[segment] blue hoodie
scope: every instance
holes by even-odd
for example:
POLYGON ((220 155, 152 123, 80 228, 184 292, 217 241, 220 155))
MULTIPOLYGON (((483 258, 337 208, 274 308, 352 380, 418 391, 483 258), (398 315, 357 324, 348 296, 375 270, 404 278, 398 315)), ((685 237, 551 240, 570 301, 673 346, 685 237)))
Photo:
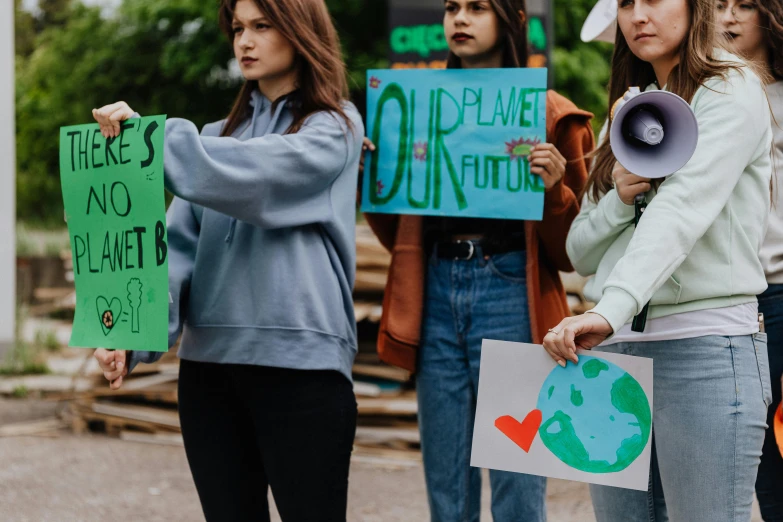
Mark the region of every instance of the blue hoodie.
MULTIPOLYGON (((173 345, 182 332, 179 358, 200 362, 245 364, 298 369, 338 370, 349 379, 357 345, 352 296, 355 273, 355 200, 358 168, 364 129, 356 107, 346 102, 343 109, 354 126, 350 130, 341 116, 321 111, 308 117, 298 133, 284 135, 294 118, 288 101, 274 105, 256 90, 251 99, 252 115, 231 137, 219 137, 224 121, 206 125, 200 136, 194 124, 184 119, 168 119, 165 126, 165 187, 176 196, 167 212, 170 291, 169 346, 173 345)), ((162 353, 129 351, 128 368, 158 360, 162 353)))

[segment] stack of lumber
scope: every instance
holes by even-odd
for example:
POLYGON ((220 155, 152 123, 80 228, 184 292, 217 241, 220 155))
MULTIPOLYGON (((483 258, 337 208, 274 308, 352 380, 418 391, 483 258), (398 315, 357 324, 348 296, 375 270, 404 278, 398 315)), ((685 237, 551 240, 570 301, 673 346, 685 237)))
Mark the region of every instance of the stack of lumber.
POLYGON ((391 261, 391 256, 374 235, 367 224, 358 224, 356 230, 356 243, 357 265, 355 291, 356 297, 374 297, 380 303, 386 282, 388 269, 391 261))
MULTIPOLYGON (((157 364, 139 366, 118 391, 111 391, 101 375, 96 375, 91 389, 77 393, 70 403, 70 421, 72 429, 78 433, 88 431, 100 432, 134 442, 182 445, 177 406, 178 362, 171 351, 157 364)), ((420 461, 416 394, 409 386, 410 376, 407 372, 380 363, 375 355, 360 354, 354 368, 354 383, 359 415, 354 454, 355 460, 395 467, 417 466, 420 461)))

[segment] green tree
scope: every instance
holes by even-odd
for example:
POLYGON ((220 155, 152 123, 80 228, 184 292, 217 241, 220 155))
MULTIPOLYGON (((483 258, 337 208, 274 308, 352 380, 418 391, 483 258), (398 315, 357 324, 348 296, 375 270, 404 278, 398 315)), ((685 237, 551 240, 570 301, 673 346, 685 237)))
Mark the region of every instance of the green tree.
MULTIPOLYGON (((199 126, 226 117, 241 81, 229 75, 229 63, 233 59, 231 46, 218 27, 217 0, 123 0, 117 12, 105 19, 98 7, 86 7, 78 0, 44 0, 40 5, 42 14, 37 21, 20 9, 17 1, 17 30, 22 41, 17 47, 16 87, 17 97, 17 216, 28 221, 62 223, 62 205, 59 176, 58 130, 60 126, 89 122, 91 109, 121 99, 142 113, 188 118, 199 126)), ((341 37, 349 71, 350 83, 361 109, 365 69, 386 65, 386 2, 374 0, 327 0, 341 37)))
POLYGON ((35 26, 36 22, 34 16, 21 8, 22 0, 14 0, 15 12, 15 53, 19 56, 28 56, 33 52, 36 33, 35 26))
POLYGON ((555 88, 576 103, 579 107, 594 113, 593 125, 597 132, 605 119, 608 107, 608 86, 611 57, 613 46, 607 43, 599 42, 583 43, 579 37, 581 28, 596 0, 554 0, 555 47, 553 55, 555 82, 555 88))

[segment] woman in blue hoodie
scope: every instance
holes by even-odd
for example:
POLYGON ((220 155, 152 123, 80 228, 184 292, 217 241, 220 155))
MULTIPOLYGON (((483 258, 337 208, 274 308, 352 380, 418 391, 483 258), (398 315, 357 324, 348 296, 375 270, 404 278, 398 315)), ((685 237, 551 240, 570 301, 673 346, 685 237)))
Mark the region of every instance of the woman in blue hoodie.
MULTIPOLYGON (((345 75, 338 39, 323 0, 222 0, 220 25, 231 39, 245 82, 227 120, 206 125, 200 135, 191 121, 168 119, 165 137, 165 186, 175 197, 168 211, 170 294, 169 345, 180 337, 179 412, 187 457, 207 520, 269 520, 267 490, 270 486, 283 521, 345 520, 349 463, 356 422, 356 404, 351 385, 351 368, 357 346, 352 298, 355 268, 355 194, 363 128, 357 109, 348 102, 345 75)), ((139 362, 154 362, 161 354, 99 350, 95 354, 113 389, 118 389, 127 373, 139 362)), ((121 121, 137 115, 122 101, 92 112, 106 138, 118 136, 121 121)))

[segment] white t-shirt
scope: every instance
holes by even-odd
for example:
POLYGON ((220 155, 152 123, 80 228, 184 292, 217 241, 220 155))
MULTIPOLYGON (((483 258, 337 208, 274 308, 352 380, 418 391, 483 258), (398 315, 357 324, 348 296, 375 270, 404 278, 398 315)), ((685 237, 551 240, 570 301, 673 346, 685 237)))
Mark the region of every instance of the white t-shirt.
POLYGON ((759 332, 758 313, 758 303, 754 302, 740 305, 682 313, 648 320, 644 333, 632 332, 632 324, 627 324, 619 330, 616 334, 600 345, 606 346, 623 342, 645 342, 687 339, 711 335, 726 336, 734 336, 751 335, 759 332))
POLYGON ((773 135, 773 202, 769 218, 767 232, 759 256, 765 271, 768 283, 778 284, 783 283, 783 80, 767 86, 767 93, 775 120, 772 125, 773 135))

